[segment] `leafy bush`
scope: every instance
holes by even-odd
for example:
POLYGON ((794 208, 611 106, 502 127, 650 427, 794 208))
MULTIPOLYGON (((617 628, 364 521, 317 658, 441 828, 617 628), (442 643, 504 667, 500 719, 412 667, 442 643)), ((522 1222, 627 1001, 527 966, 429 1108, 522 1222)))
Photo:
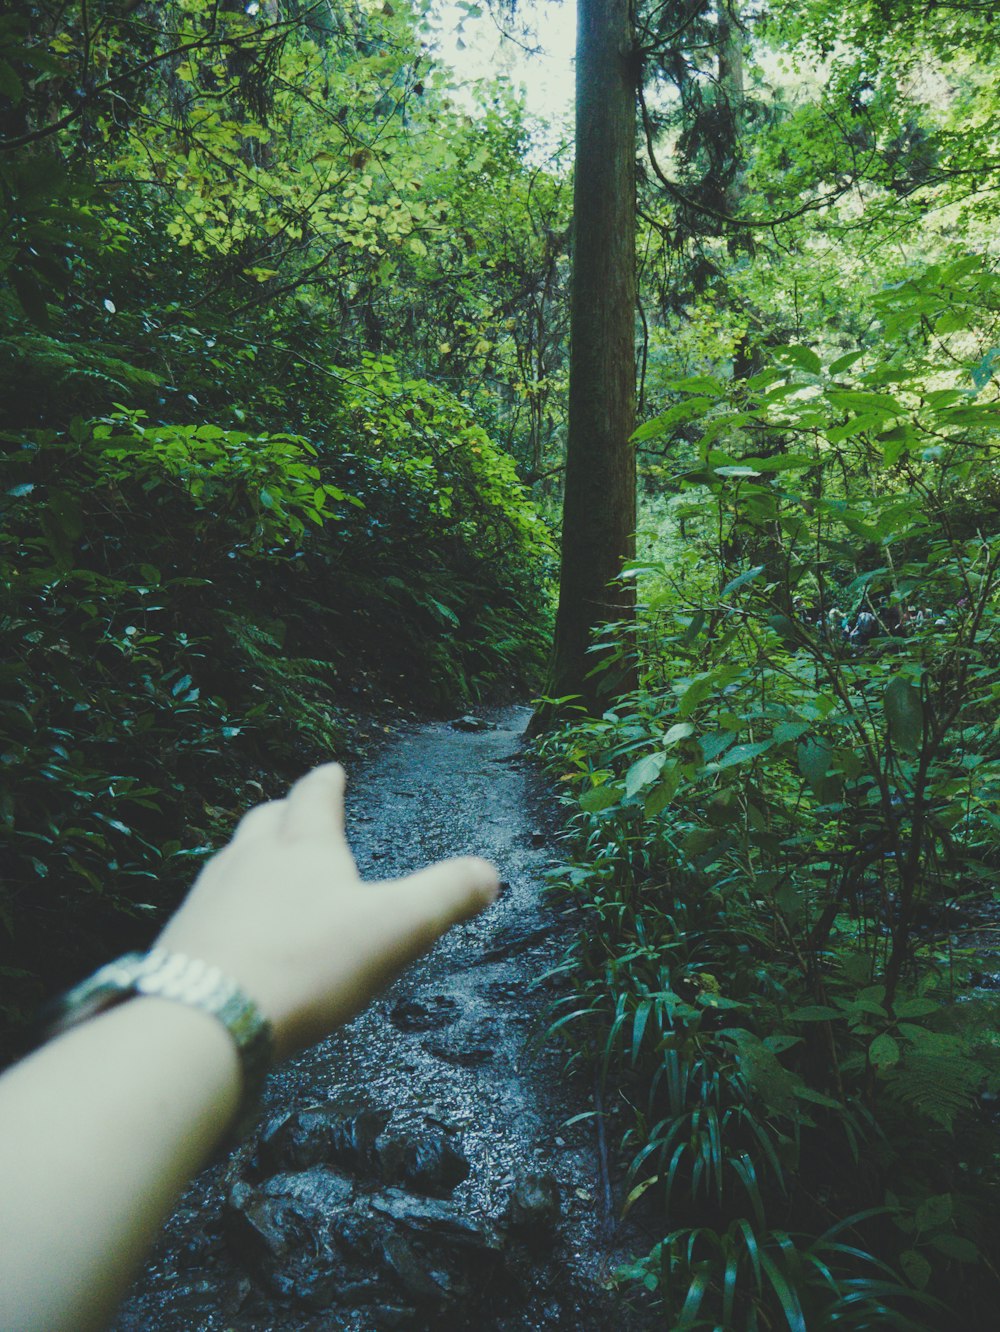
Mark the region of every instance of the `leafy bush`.
POLYGON ((276 791, 311 762, 345 752, 355 710, 401 700, 452 707, 530 675, 538 658, 546 544, 505 460, 447 395, 426 385, 421 390, 440 424, 424 429, 423 448, 437 450, 437 459, 411 468, 412 449, 365 437, 377 421, 392 430, 418 385, 384 384, 366 369, 366 414, 354 403, 340 413, 339 429, 357 432, 357 453, 336 436, 314 441, 299 435, 153 422, 138 408, 56 430, 9 433, 4 457, 3 596, 0 627, 4 648, 0 809, 7 844, 0 920, 8 950, 5 1018, 10 1029, 24 1021, 41 995, 116 948, 148 938, 150 919, 177 900, 205 851, 247 803, 276 791))
MULTIPOLYGON (((779 351, 780 364, 741 385, 703 379, 679 385, 677 405, 642 430, 648 436, 694 421, 701 428, 700 458, 676 478, 687 539, 672 562, 635 567, 649 605, 639 635, 643 687, 599 720, 578 720, 544 746, 547 761, 575 796, 577 853, 559 876, 587 925, 567 968, 577 985, 560 1027, 581 1053, 596 1047, 606 1076, 620 1085, 632 1121, 624 1137, 631 1205, 664 1237, 621 1275, 657 1293, 672 1327, 931 1327, 985 1325, 991 1295, 971 1274, 996 1265, 998 1184, 990 1109, 1000 1084, 997 1001, 968 985, 975 955, 954 934, 959 907, 967 921, 990 909, 998 854, 1000 751, 995 715, 1000 690, 999 539, 990 527, 956 528, 954 514, 988 483, 995 416, 982 363, 965 380, 904 353, 861 370, 854 355, 825 368, 809 347, 779 351), (865 645, 844 638, 835 612, 874 614, 875 636, 865 645)), ((933 282, 896 296, 904 323, 933 282)), ((634 653, 636 638, 609 631, 610 646, 634 653)), ((971 274, 967 263, 947 275, 953 285, 971 274)))

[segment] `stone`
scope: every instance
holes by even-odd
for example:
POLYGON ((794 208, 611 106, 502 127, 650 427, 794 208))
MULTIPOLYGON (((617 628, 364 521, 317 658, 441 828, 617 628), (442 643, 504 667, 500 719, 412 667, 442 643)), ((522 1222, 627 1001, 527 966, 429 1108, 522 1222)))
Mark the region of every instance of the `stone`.
POLYGON ((371 1176, 375 1167, 375 1142, 389 1120, 389 1112, 364 1109, 345 1114, 342 1109, 332 1105, 318 1105, 300 1109, 289 1115, 272 1119, 265 1127, 258 1142, 258 1157, 262 1174, 304 1170, 311 1166, 323 1164, 336 1165, 357 1176, 371 1176))
POLYGON ((528 1236, 537 1238, 551 1233, 559 1220, 561 1209, 558 1183, 551 1173, 534 1171, 522 1168, 516 1172, 514 1185, 509 1196, 504 1218, 511 1230, 528 1236))
POLYGON ((461 1067, 479 1067, 493 1060, 496 1054, 497 1042, 493 1029, 484 1025, 424 1042, 424 1049, 433 1056, 445 1062, 461 1067))
POLYGON ((450 1292, 450 1282, 445 1274, 443 1281, 439 1274, 428 1271, 425 1264, 405 1237, 393 1230, 386 1230, 382 1236, 382 1253, 385 1264, 406 1297, 421 1303, 440 1303, 450 1292))
POLYGON ((278 1295, 312 1308, 324 1308, 333 1303, 363 1304, 375 1290, 377 1267, 372 1260, 378 1248, 372 1225, 348 1210, 353 1190, 352 1184, 327 1166, 315 1166, 304 1172, 279 1173, 256 1187, 240 1180, 230 1189, 225 1215, 229 1241, 251 1273, 278 1295))
POLYGON ((450 1195, 458 1184, 467 1179, 470 1169, 468 1159, 442 1128, 433 1127, 422 1131, 409 1130, 399 1135, 387 1130, 376 1143, 380 1174, 386 1183, 403 1185, 412 1191, 429 1196, 442 1197, 450 1195))
POLYGON ((496 729, 493 724, 482 718, 470 714, 466 714, 452 721, 451 725, 452 729, 470 732, 478 732, 496 729))
POLYGON ((457 1000, 445 994, 437 994, 421 998, 415 996, 400 1000, 391 1007, 388 1018, 398 1030, 409 1032, 423 1032, 442 1028, 451 1024, 461 1015, 461 1005, 457 1000))
POLYGON ((489 1255, 498 1255, 502 1247, 500 1239, 493 1227, 487 1222, 469 1219, 453 1202, 426 1198, 418 1198, 398 1188, 388 1188, 370 1197, 371 1205, 375 1211, 396 1221, 415 1236, 424 1241, 434 1240, 446 1247, 489 1255))

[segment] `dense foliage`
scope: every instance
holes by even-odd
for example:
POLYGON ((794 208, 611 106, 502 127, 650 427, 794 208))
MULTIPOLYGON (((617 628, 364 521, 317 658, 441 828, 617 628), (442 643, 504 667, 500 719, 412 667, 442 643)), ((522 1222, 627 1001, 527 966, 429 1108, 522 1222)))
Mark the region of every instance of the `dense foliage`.
POLYGON ((312 762, 348 751, 355 733, 396 705, 460 710, 476 699, 530 688, 542 662, 551 543, 518 475, 537 464, 546 395, 551 350, 539 307, 558 280, 560 181, 522 166, 524 131, 517 112, 487 111, 488 135, 454 112, 407 15, 362 4, 340 10, 179 2, 171 5, 38 5, 0 19, 0 186, 3 202, 0 380, 2 459, 2 733, 4 1025, 14 1036, 41 996, 110 952, 141 941, 190 880, 200 858, 247 804, 275 792, 312 762))
POLYGON ((582 937, 562 969, 574 985, 553 1025, 581 1061, 596 1061, 627 1173, 626 1210, 653 1241, 618 1275, 648 1292, 672 1329, 960 1328, 990 1324, 1000 1246, 995 1108, 1000 1079, 998 1005, 982 955, 994 927, 1000 766, 995 353, 998 310, 989 147, 971 128, 995 113, 995 93, 981 78, 988 34, 952 10, 853 13, 849 32, 826 6, 770 14, 766 31, 726 3, 692 16, 661 6, 645 34, 656 77, 640 111, 647 144, 644 389, 649 417, 634 435, 644 466, 643 556, 630 570, 642 603, 638 626, 610 626, 603 648, 637 660, 642 684, 600 718, 573 721, 541 749, 568 794, 575 848, 555 884, 583 916, 582 937), (943 83, 934 63, 949 33, 967 24, 943 83))

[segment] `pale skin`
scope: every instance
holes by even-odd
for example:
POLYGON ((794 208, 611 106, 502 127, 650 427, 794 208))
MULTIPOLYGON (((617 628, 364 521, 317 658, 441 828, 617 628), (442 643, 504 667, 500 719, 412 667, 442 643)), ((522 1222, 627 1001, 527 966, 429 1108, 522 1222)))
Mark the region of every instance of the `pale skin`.
MULTIPOLYGON (((238 1110, 242 1087, 236 1048, 221 1022, 181 1003, 146 997, 132 999, 64 1033, 0 1077, 0 1327, 6 1332, 74 1332, 105 1326, 185 1184, 216 1148, 238 1110)), ((343 770, 332 763, 315 770, 296 784, 285 799, 256 807, 243 818, 231 842, 206 865, 188 897, 157 940, 158 946, 215 964, 240 984, 273 1024, 278 1058, 316 1041, 363 1008, 406 964, 427 950, 449 927, 476 914, 496 898, 497 872, 486 861, 466 857, 440 863, 403 880, 362 885, 344 835, 343 770)))

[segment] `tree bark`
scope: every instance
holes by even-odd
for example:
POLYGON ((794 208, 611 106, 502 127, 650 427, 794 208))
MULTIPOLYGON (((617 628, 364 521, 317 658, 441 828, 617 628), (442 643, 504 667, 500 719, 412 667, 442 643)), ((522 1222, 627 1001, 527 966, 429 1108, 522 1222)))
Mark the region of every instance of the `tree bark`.
POLYGON ((601 657, 588 651, 595 629, 610 621, 630 621, 634 615, 634 585, 616 582, 624 561, 634 557, 636 516, 635 450, 629 441, 635 424, 635 343, 636 271, 635 163, 636 67, 629 0, 578 0, 576 87, 576 141, 568 442, 564 499, 559 603, 547 693, 551 699, 577 694, 591 711, 602 711, 612 697, 635 685, 632 662, 593 673, 601 657))

